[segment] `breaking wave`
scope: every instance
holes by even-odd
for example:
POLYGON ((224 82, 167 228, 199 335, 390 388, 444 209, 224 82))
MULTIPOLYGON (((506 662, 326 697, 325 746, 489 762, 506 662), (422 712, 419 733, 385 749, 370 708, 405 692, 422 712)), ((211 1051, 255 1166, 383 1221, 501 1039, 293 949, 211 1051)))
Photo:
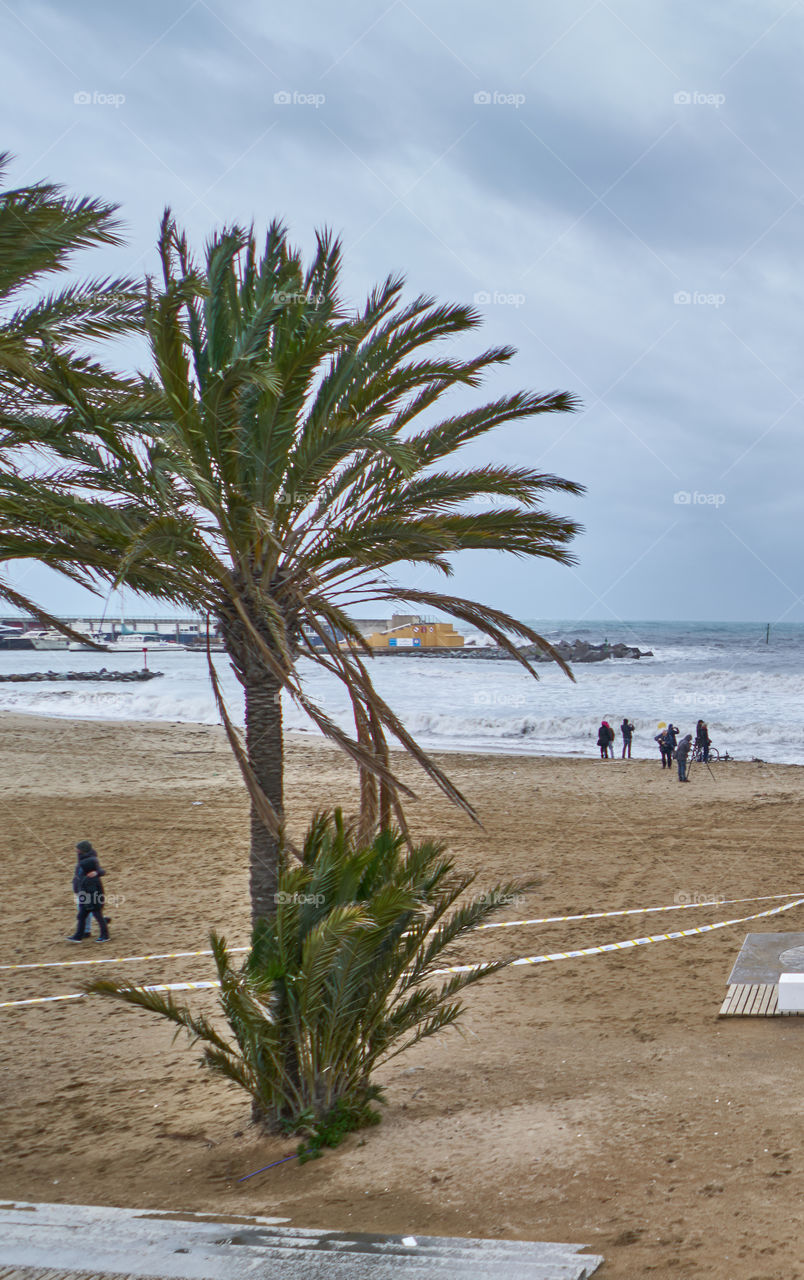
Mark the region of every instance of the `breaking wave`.
MULTIPOLYGON (((477 658, 468 659, 401 657, 378 659, 371 670, 380 692, 423 744, 432 748, 581 756, 596 754, 597 726, 605 718, 616 728, 625 715, 635 724, 634 755, 651 758, 657 753, 653 739, 659 724, 671 720, 687 733, 699 717, 707 720, 714 746, 739 759, 761 758, 776 762, 804 763, 804 706, 800 674, 804 663, 804 628, 788 629, 775 646, 757 642, 756 629, 709 625, 706 634, 691 636, 679 625, 658 635, 659 624, 651 624, 655 631, 625 631, 624 640, 655 651, 652 659, 613 661, 575 668, 575 684, 553 666, 540 666, 538 682, 511 661, 477 658)), ((165 673, 147 684, 86 685, 80 682, 0 683, 0 710, 66 718, 136 720, 216 724, 219 720, 202 654, 152 655, 148 663, 165 673)), ((0 651, 0 673, 97 669, 98 656, 86 653, 0 651)), ((343 729, 354 730, 348 703, 336 680, 308 663, 301 670, 305 690, 343 729)), ((242 691, 223 654, 215 662, 234 721, 243 722, 242 691)), ((289 729, 316 732, 304 709, 283 698, 285 724, 289 729)), ((139 655, 103 655, 105 663, 129 671, 139 665, 139 655)), ((603 638, 590 630, 589 639, 603 638)))

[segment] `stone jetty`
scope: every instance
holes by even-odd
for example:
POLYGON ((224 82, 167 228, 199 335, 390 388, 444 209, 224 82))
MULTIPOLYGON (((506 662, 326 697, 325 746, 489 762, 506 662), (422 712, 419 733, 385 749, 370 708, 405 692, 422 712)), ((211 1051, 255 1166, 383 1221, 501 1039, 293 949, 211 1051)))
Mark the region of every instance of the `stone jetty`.
MULTIPOLYGON (((638 648, 621 643, 611 644, 607 642, 597 645, 576 639, 572 643, 565 641, 557 642, 553 647, 562 658, 571 664, 583 664, 623 658, 632 659, 649 658, 654 656, 652 651, 642 651, 638 648)), ((434 658, 439 657, 483 661, 514 661, 511 655, 501 647, 465 645, 461 647, 449 648, 404 647, 373 649, 374 656, 402 655, 434 658)), ((536 663, 553 661, 552 657, 536 645, 520 646, 518 652, 530 662, 536 663)))
POLYGON ((0 682, 57 682, 66 681, 127 683, 142 682, 161 677, 163 673, 145 669, 131 672, 109 671, 104 668, 99 671, 45 672, 36 672, 9 674, 0 674, 0 682))

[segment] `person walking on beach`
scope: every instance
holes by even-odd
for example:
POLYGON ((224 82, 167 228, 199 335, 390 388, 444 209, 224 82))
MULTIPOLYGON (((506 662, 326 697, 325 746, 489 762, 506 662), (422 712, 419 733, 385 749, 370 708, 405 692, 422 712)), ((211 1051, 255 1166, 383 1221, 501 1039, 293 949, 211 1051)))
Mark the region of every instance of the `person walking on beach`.
POLYGON ((708 734, 708 725, 701 719, 697 722, 696 731, 695 748, 701 752, 700 758, 704 763, 708 763, 711 740, 708 734))
POLYGON ((662 769, 666 768, 665 739, 665 730, 660 729, 659 733, 655 735, 654 740, 659 747, 662 769))
POLYGON ((75 845, 78 859, 73 878, 73 891, 78 897, 78 911, 75 931, 67 940, 75 943, 84 941, 86 925, 92 915, 97 921, 101 932, 97 942, 106 942, 109 937, 107 918, 104 914, 105 898, 102 877, 105 873, 100 864, 99 858, 90 841, 84 840, 75 845))
POLYGON ((631 758, 632 737, 634 729, 634 725, 624 718, 620 727, 623 740, 622 755, 621 759, 631 758))
MULTIPOLYGON (((76 889, 77 877, 77 867, 73 877, 73 893, 76 910, 77 912, 81 902, 81 898, 79 893, 76 889)), ((84 937, 89 938, 91 935, 92 915, 87 915, 84 927, 84 937)))
MULTIPOLYGON (((600 749, 601 758, 605 759, 609 759, 609 750, 614 739, 614 733, 607 721, 602 721, 598 733, 597 743, 600 749)), ((611 754, 613 759, 613 747, 611 747, 611 754)))
POLYGON ((680 782, 687 782, 686 764, 692 743, 692 735, 688 734, 680 740, 676 749, 676 756, 678 768, 678 778, 680 782))

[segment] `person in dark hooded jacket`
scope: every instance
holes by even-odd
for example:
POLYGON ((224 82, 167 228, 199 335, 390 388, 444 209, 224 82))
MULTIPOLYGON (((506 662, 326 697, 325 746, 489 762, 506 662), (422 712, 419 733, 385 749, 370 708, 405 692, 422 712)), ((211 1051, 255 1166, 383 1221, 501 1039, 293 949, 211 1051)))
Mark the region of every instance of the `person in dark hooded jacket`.
POLYGON ((708 763, 711 740, 708 734, 708 726, 701 718, 697 723, 696 729, 695 748, 699 750, 701 754, 701 758, 704 763, 708 763))
POLYGON ((68 940, 72 942, 84 941, 86 924, 90 916, 94 916, 98 923, 100 930, 99 942, 105 942, 109 938, 108 923, 103 911, 105 900, 102 877, 105 873, 101 865, 97 854, 90 841, 84 840, 75 845, 78 859, 73 878, 73 891, 78 897, 78 912, 75 930, 68 940))
POLYGON ((691 734, 686 734, 679 742, 676 749, 676 757, 678 769, 678 778, 680 782, 688 782, 686 769, 687 761, 690 751, 692 742, 692 738, 691 734))
POLYGON ((667 768, 672 770, 672 762, 675 754, 677 743, 678 727, 674 726, 671 721, 665 731, 664 738, 663 754, 666 760, 667 768))

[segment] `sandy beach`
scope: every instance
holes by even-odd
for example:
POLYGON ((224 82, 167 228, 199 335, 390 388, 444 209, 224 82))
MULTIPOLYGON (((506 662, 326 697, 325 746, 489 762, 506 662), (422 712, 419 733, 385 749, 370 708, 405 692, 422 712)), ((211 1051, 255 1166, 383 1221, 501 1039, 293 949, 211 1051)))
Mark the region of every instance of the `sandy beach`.
MULTIPOLYGON (((1 1010, 4 1142, 0 1194, 9 1198, 283 1216, 294 1225, 583 1242, 607 1258, 601 1278, 649 1275, 740 1280, 802 1280, 800 1237, 803 1019, 717 1019, 729 972, 747 931, 804 930, 804 906, 785 915, 617 953, 505 970, 468 995, 463 1037, 451 1032, 387 1066, 384 1122, 303 1167, 292 1161, 239 1186, 236 1179, 294 1150, 295 1143, 254 1134, 246 1096, 198 1071, 196 1053, 148 1014, 93 999, 1 1010)), ((203 949, 213 926, 234 946, 248 941, 247 800, 221 729, 193 725, 83 722, 4 715, 0 719, 2 841, 6 896, 0 962, 9 965, 203 949), (73 845, 92 838, 108 872, 112 946, 71 948, 73 845)), ((736 899, 804 890, 800 837, 804 807, 804 769, 742 762, 694 769, 685 788, 653 762, 454 755, 440 758, 482 815, 484 829, 475 828, 403 761, 399 764, 421 797, 411 812, 416 833, 445 839, 461 865, 479 871, 478 888, 513 875, 539 881, 507 919, 673 904, 680 895, 736 899)), ((517 957, 578 948, 750 915, 776 902, 750 902, 679 912, 497 930, 472 938, 455 958, 517 957)), ((314 738, 288 742, 287 801, 295 836, 318 806, 355 803, 354 777, 343 757, 314 738)), ((156 983, 212 977, 209 959, 182 959, 75 968, 3 971, 5 1000, 78 991, 91 973, 156 983)), ((211 1009, 215 996, 198 993, 192 1001, 211 1009)))

